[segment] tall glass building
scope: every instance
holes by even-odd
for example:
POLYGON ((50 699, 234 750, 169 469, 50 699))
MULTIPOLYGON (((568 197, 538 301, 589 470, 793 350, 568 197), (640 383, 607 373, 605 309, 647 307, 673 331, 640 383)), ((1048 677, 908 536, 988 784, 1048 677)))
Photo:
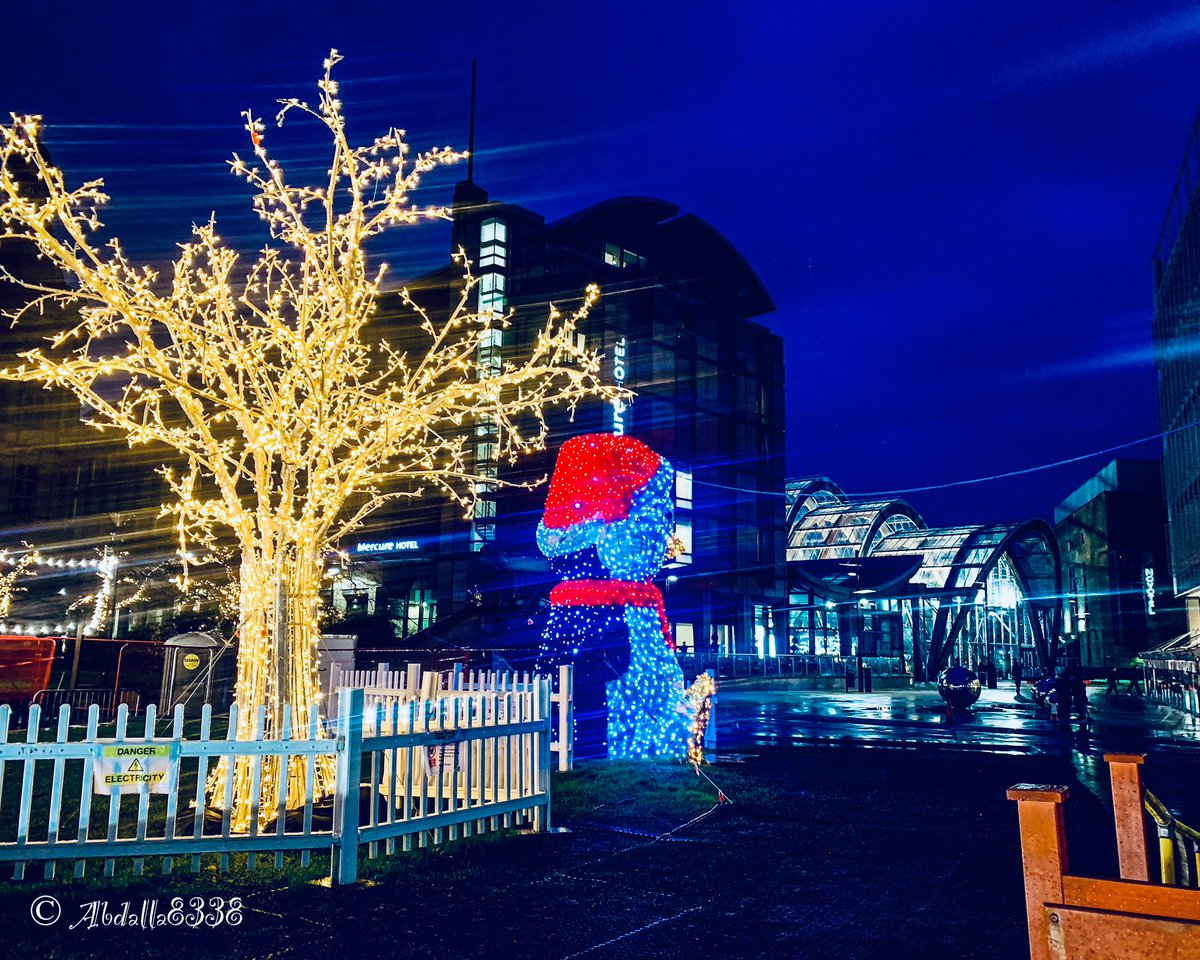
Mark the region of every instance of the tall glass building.
POLYGON ((1155 279, 1154 339, 1156 358, 1160 420, 1163 433, 1163 483, 1167 512, 1171 571, 1176 595, 1186 598, 1189 630, 1200 636, 1200 116, 1194 124, 1156 250, 1154 265, 1155 279))
MULTIPOLYGON (((485 420, 468 425, 478 497, 469 517, 450 504, 443 507, 436 531, 429 528, 430 503, 419 512, 403 505, 373 521, 362 542, 394 545, 375 556, 392 607, 410 606, 413 596, 432 604, 449 639, 465 645, 517 643, 537 637, 541 601, 553 580, 535 545, 534 533, 544 505, 545 485, 516 490, 508 484, 538 481, 550 472, 561 441, 582 433, 609 432, 634 436, 671 461, 676 470, 676 534, 686 550, 658 578, 678 644, 685 649, 772 653, 784 644, 785 625, 775 620, 787 597, 784 551, 784 408, 782 339, 752 319, 773 311, 775 306, 749 263, 712 225, 664 200, 634 196, 607 200, 552 222, 521 206, 495 202, 478 185, 466 180, 455 189, 452 248, 465 250, 479 279, 474 309, 512 314, 512 323, 479 348, 478 375, 485 379, 531 351, 552 303, 564 312, 577 306, 589 283, 599 283, 602 297, 580 331, 588 346, 602 351, 605 379, 636 391, 631 404, 583 403, 573 415, 557 410, 549 418, 548 450, 512 464, 499 460, 491 425, 485 420), (467 624, 472 608, 497 612, 467 624), (416 544, 402 555, 393 548, 396 542, 416 544)), ((462 269, 451 265, 408 287, 430 309, 455 301, 462 269)), ((405 340, 405 316, 382 317, 392 340, 405 340)))

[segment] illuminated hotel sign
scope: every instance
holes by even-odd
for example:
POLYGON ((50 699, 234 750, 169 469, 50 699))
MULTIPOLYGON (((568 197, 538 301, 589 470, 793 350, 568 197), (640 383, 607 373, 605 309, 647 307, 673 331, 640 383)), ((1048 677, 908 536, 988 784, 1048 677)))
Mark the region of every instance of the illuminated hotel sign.
POLYGON ((419 542, 415 540, 389 540, 387 541, 369 541, 359 542, 354 549, 354 553, 388 553, 410 551, 415 551, 419 549, 419 542))
POLYGON ((1143 571, 1143 582, 1147 616, 1155 616, 1155 575, 1152 567, 1145 567, 1143 571))
MULTIPOLYGON (((621 337, 615 345, 613 357, 613 377, 617 387, 623 387, 626 379, 628 366, 627 357, 627 342, 625 337, 621 337)), ((613 401, 613 433, 619 435, 624 435, 626 431, 626 416, 628 405, 623 399, 613 401)))

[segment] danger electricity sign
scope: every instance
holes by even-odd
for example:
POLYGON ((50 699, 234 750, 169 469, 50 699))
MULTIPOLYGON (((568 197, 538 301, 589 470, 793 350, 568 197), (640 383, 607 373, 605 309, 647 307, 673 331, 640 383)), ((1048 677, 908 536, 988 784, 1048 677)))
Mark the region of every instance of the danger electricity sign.
POLYGON ((170 792, 178 758, 177 743, 123 743, 99 745, 93 765, 94 792, 107 795, 115 790, 119 793, 150 793, 165 794, 170 792))

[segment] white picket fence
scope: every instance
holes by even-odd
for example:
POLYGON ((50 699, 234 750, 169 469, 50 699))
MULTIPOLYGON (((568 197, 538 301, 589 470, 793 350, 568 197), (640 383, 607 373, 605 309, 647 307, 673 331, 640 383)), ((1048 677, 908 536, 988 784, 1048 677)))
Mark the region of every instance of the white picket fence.
MULTIPOLYGON (((511 694, 532 692, 536 676, 530 672, 465 670, 460 662, 453 669, 442 673, 422 670, 421 664, 408 664, 404 670, 392 670, 385 664, 373 670, 349 671, 335 663, 330 666, 328 701, 332 718, 336 716, 334 692, 341 687, 363 688, 366 694, 368 707, 378 703, 389 709, 396 704, 403 706, 415 699, 442 699, 452 700, 479 693, 511 694)), ((557 758, 557 769, 563 772, 574 768, 573 666, 561 665, 549 678, 551 682, 550 704, 552 737, 549 751, 557 758)))
POLYGON ((103 861, 104 875, 112 876, 117 860, 131 859, 134 874, 143 874, 146 857, 161 857, 161 872, 168 874, 182 857, 196 873, 206 861, 228 871, 231 854, 244 854, 251 870, 259 857, 273 856, 276 869, 282 869, 285 853, 299 851, 301 866, 307 866, 314 851, 330 850, 330 874, 335 883, 355 882, 360 844, 370 857, 395 851, 397 839, 404 850, 522 823, 548 831, 550 819, 550 684, 536 676, 524 691, 482 692, 366 707, 363 689, 340 689, 336 730, 322 732, 315 708, 300 729, 294 729, 289 709, 280 738, 263 739, 264 709, 257 709, 254 741, 235 741, 236 709, 231 710, 227 739, 212 739, 212 708, 204 706, 197 736, 186 737, 181 705, 166 724, 149 705, 140 730, 132 729, 127 705, 119 706, 114 729, 100 729, 98 705, 88 708, 85 728, 71 726, 71 706, 61 705, 53 741, 40 740, 39 707, 32 706, 24 738, 9 743, 11 708, 0 705, 0 860, 14 863, 13 879, 24 879, 30 864, 42 863, 42 876, 53 878, 59 861, 74 861, 74 876, 84 877, 88 862, 103 861), (250 757, 256 796, 264 757, 305 757, 309 790, 301 807, 288 811, 285 796, 260 797, 254 804, 248 831, 231 830, 232 783, 216 806, 203 788, 213 764, 223 758, 250 757), (166 747, 170 756, 163 795, 152 795, 146 783, 123 795, 117 786, 97 793, 92 776, 105 748, 121 745, 166 747), (312 789, 314 765, 318 756, 334 758, 337 785, 331 803, 315 804, 312 789))

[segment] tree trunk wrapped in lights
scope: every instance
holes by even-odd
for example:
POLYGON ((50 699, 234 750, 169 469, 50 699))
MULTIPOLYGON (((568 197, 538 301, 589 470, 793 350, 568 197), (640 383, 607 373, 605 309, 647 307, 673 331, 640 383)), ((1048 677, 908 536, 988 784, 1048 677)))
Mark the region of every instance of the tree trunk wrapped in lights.
MULTIPOLYGON (((295 110, 321 122, 333 141, 327 182, 313 186, 290 187, 279 164, 267 152, 264 123, 245 113, 254 159, 232 159, 230 169, 255 189, 253 204, 272 238, 240 277, 237 253, 223 245, 213 222, 196 228, 166 278, 128 261, 118 241, 99 242, 102 180, 69 189, 61 172, 49 164, 39 143, 39 117, 17 116, 0 130, 0 240, 31 241, 54 266, 77 278, 69 290, 26 284, 34 296, 12 319, 54 305, 74 310, 79 319, 0 377, 67 389, 91 409, 95 428, 123 433, 131 446, 154 443, 173 449, 182 466, 161 469, 173 496, 162 510, 173 519, 185 567, 194 549, 209 557, 231 539, 240 555, 240 640, 236 689, 239 740, 253 738, 256 706, 266 706, 265 736, 280 735, 288 704, 297 730, 319 696, 317 681, 318 599, 323 561, 337 542, 387 501, 440 487, 469 509, 474 485, 465 429, 486 416, 497 432, 498 454, 510 460, 545 444, 545 409, 591 397, 616 400, 622 392, 600 382, 599 354, 585 349, 576 331, 599 292, 591 285, 573 313, 552 311, 531 352, 496 369, 478 364, 480 348, 509 317, 470 309, 476 281, 461 250, 464 283, 457 305, 444 320, 434 318, 401 290, 401 299, 430 340, 426 352, 416 357, 366 337, 386 268, 369 269, 363 244, 391 227, 450 217, 446 208, 414 205, 409 199, 424 174, 465 156, 443 147, 410 157, 403 131, 393 129, 363 147, 349 145, 333 69, 340 58, 335 51, 327 58, 317 106, 286 99, 276 121, 295 110), (45 197, 21 191, 32 173, 45 187, 45 197)), ((247 826, 252 798, 248 768, 234 771, 234 827, 247 826)), ((304 759, 294 757, 286 774, 289 808, 304 802, 304 759)), ((275 804, 283 771, 264 769, 261 799, 275 804)), ((315 790, 321 796, 331 788, 332 764, 319 765, 315 790)), ((214 795, 219 802, 229 770, 221 767, 214 795)))

